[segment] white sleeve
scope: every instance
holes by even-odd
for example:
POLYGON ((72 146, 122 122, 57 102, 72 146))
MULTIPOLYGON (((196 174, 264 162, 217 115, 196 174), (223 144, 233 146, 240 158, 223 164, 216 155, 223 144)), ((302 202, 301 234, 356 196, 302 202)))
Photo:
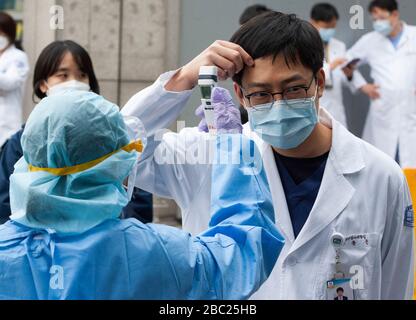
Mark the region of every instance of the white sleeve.
POLYGON ((347 50, 346 57, 349 61, 358 58, 360 59, 359 65, 365 64, 368 63, 367 56, 369 44, 368 34, 360 38, 351 48, 347 50))
POLYGON ((363 76, 358 69, 354 71, 352 80, 348 83, 350 83, 350 90, 354 93, 355 93, 361 88, 365 85, 367 84, 367 82, 363 76))
POLYGON ((394 201, 390 205, 390 211, 388 215, 382 242, 382 278, 381 299, 395 300, 412 299, 413 295, 414 273, 414 239, 413 216, 413 209, 411 203, 411 197, 405 177, 403 176, 400 188, 397 190, 394 201))
MULTIPOLYGON (((358 66, 368 63, 368 53, 369 43, 368 45, 369 39, 368 34, 362 37, 347 51, 346 56, 349 62, 350 61, 357 58, 361 59, 358 66)), ((362 87, 367 84, 367 82, 360 72, 356 69, 353 75, 353 78, 350 84, 350 90, 354 93, 362 87)))
POLYGON ((134 95, 121 110, 121 113, 125 116, 134 116, 140 119, 144 126, 148 136, 153 136, 159 129, 167 128, 179 117, 186 105, 193 91, 191 90, 180 92, 172 92, 165 89, 167 83, 177 71, 172 71, 161 75, 155 82, 155 83, 134 95))
POLYGON ((142 189, 162 197, 170 198, 176 201, 181 208, 187 208, 198 193, 211 172, 211 163, 210 159, 215 140, 212 140, 208 133, 199 133, 196 128, 187 128, 178 133, 170 132, 157 134, 148 138, 147 145, 138 163, 137 171, 136 186, 142 189))
POLYGON ((123 115, 133 115, 141 120, 145 129, 147 138, 147 144, 144 151, 139 160, 137 171, 136 186, 142 189, 162 197, 174 199, 182 207, 186 207, 192 200, 193 195, 197 192, 206 176, 210 171, 210 166, 203 161, 195 163, 189 157, 191 150, 200 148, 199 145, 204 144, 206 136, 197 130, 185 129, 178 133, 171 132, 167 129, 180 115, 192 93, 192 90, 181 92, 170 92, 165 90, 165 85, 176 72, 169 72, 164 74, 151 86, 133 96, 121 111, 123 115))
POLYGON ((26 57, 22 56, 12 60, 7 68, 6 72, 0 73, 0 90, 5 92, 14 90, 20 88, 24 86, 28 76, 29 70, 29 65, 26 57))
POLYGON ((349 88, 350 91, 354 94, 362 87, 367 84, 367 82, 358 69, 354 71, 352 80, 350 82, 347 77, 341 69, 335 71, 342 73, 341 77, 344 85, 349 88))

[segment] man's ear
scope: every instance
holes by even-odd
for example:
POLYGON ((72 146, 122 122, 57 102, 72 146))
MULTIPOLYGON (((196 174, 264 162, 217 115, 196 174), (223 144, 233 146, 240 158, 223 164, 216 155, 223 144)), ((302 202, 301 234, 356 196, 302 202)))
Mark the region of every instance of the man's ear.
POLYGON ((234 84, 233 84, 235 96, 237 97, 238 101, 241 106, 245 106, 244 97, 240 87, 235 81, 234 84))
POLYGON ((320 99, 323 95, 325 89, 326 77, 325 73, 323 68, 321 68, 317 74, 317 78, 318 92, 318 96, 320 99))
POLYGON ((391 14, 391 18, 392 16, 394 20, 398 23, 400 23, 400 14, 398 10, 393 11, 391 14))
POLYGON ((399 10, 394 10, 391 14, 392 16, 396 18, 400 18, 400 15, 399 10))

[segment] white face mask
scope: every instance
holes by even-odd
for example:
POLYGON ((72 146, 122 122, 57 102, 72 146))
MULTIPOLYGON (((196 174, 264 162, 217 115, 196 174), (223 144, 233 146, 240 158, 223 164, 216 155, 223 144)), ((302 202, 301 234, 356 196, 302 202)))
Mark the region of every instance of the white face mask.
POLYGON ((75 80, 71 80, 69 81, 63 82, 48 88, 46 95, 49 96, 57 94, 63 92, 72 90, 81 91, 91 91, 91 89, 89 85, 83 82, 82 82, 75 80))
POLYGON ((388 19, 384 19, 382 20, 377 20, 373 22, 373 26, 374 30, 385 36, 387 36, 393 31, 393 27, 391 23, 388 19))
POLYGON ((9 41, 7 37, 4 36, 0 36, 0 51, 2 51, 6 49, 9 45, 9 41))

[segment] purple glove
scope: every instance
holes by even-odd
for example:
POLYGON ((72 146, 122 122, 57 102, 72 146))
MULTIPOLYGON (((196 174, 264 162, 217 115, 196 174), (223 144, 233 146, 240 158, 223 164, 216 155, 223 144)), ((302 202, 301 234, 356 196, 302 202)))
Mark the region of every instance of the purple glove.
MULTIPOLYGON (((242 129, 241 116, 239 109, 235 105, 229 91, 223 88, 219 87, 214 87, 211 97, 213 108, 214 106, 215 121, 215 125, 218 133, 242 133, 242 129)), ((208 132, 208 129, 205 118, 203 104, 196 110, 195 114, 202 119, 198 127, 200 131, 204 132, 208 132)))

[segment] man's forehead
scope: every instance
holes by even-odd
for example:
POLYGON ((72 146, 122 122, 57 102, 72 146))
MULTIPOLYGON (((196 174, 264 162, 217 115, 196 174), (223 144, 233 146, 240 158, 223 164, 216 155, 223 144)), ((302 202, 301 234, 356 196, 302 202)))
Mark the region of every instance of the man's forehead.
POLYGON ((385 16, 389 16, 391 14, 388 10, 376 7, 369 13, 374 17, 385 16))
POLYGON ((286 63, 284 57, 277 56, 273 61, 273 57, 256 59, 254 66, 246 69, 242 81, 243 85, 248 88, 256 86, 261 86, 262 84, 279 83, 286 83, 295 81, 306 80, 310 77, 311 71, 302 65, 303 64, 286 63))

